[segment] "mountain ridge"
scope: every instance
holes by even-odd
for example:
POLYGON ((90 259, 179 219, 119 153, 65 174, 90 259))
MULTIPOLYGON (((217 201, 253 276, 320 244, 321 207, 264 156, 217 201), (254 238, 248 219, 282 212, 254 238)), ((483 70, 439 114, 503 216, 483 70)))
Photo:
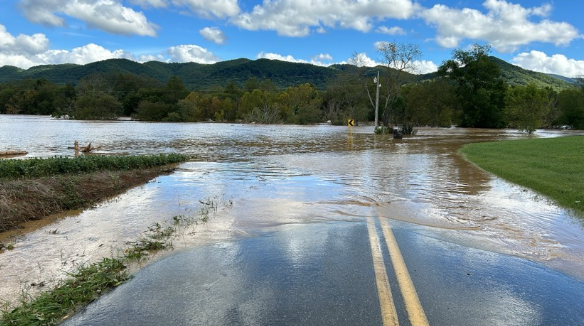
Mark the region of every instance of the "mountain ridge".
MULTIPOLYGON (((72 64, 42 65, 24 69, 7 65, 0 67, 0 82, 7 82, 28 79, 45 79, 58 84, 64 84, 68 83, 77 84, 82 77, 94 73, 130 73, 138 75, 145 75, 156 79, 163 83, 173 76, 179 76, 187 88, 193 90, 207 90, 217 86, 225 87, 231 81, 243 86, 249 78, 270 79, 276 87, 281 89, 305 83, 309 83, 320 89, 325 89, 329 81, 340 73, 358 67, 338 64, 327 67, 318 66, 307 63, 295 63, 277 60, 263 59, 252 60, 244 58, 231 60, 221 61, 213 64, 187 63, 168 63, 157 61, 152 61, 141 63, 126 59, 110 59, 82 65, 72 64)), ((541 73, 521 68, 495 57, 489 58, 501 68, 502 76, 509 85, 525 85, 533 82, 539 87, 550 87, 557 90, 572 87, 574 80, 567 77, 541 73)), ((410 75, 416 80, 425 80, 435 78, 435 72, 430 74, 410 75)))

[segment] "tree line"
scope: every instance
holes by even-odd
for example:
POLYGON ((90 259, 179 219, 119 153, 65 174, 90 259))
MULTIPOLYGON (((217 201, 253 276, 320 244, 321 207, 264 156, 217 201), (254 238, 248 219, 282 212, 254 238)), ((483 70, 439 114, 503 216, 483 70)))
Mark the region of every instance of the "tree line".
POLYGON ((0 84, 0 113, 46 115, 76 119, 116 119, 121 116, 130 116, 143 121, 193 122, 203 121, 237 121, 273 124, 310 124, 330 121, 335 124, 343 124, 350 118, 365 122, 375 120, 376 92, 379 91, 379 110, 380 124, 386 126, 437 126, 444 127, 455 125, 463 127, 496 128, 510 127, 532 132, 537 128, 551 128, 561 126, 584 130, 584 82, 559 92, 549 87, 541 88, 534 84, 510 86, 503 80, 499 66, 489 59, 490 46, 475 45, 471 50, 455 50, 451 59, 442 64, 433 79, 418 82, 408 71, 421 53, 416 45, 384 42, 379 49, 384 66, 369 68, 361 64, 359 54, 352 57, 353 68, 344 70, 329 81, 323 90, 309 84, 294 85, 280 90, 268 79, 260 80, 252 76, 243 86, 233 81, 222 87, 216 86, 206 90, 188 90, 179 77, 172 77, 165 83, 144 75, 111 72, 91 74, 81 79, 77 85, 69 84, 59 85, 44 79, 14 81, 0 84))

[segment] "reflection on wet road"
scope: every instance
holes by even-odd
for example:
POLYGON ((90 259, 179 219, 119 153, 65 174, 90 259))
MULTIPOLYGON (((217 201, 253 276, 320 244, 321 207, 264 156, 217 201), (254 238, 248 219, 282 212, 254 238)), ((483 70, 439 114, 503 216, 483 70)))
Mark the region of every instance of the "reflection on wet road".
MULTIPOLYGON (((63 326, 133 325, 384 325, 378 297, 366 221, 359 220, 276 226, 236 241, 219 241, 209 245, 182 250, 141 270, 133 280, 100 299, 66 322, 63 326)), ((434 238, 426 227, 388 220, 394 231, 430 325, 581 325, 584 318, 584 284, 529 261, 505 255, 468 248, 434 238)), ((401 325, 409 325, 410 321, 397 279, 390 266, 386 266, 396 309, 396 320, 401 325)), ((386 248, 382 246, 385 262, 389 261, 386 248)), ((382 237, 379 222, 373 229, 382 237)))
MULTIPOLYGON (((471 142, 527 137, 515 131, 458 129, 420 129, 416 137, 394 140, 387 136, 373 135, 370 128, 355 127, 351 136, 345 127, 321 126, 273 126, 202 124, 156 124, 132 122, 86 122, 51 120, 46 118, 2 116, 0 120, 0 143, 8 148, 29 150, 29 156, 73 155, 66 148, 75 138, 81 143, 92 141, 105 154, 180 152, 199 155, 200 161, 182 164, 173 175, 160 177, 90 210, 70 214, 15 238, 10 234, 0 235, 1 239, 15 242, 15 249, 0 254, 0 297, 12 302, 22 290, 36 292, 31 283, 52 284, 77 265, 115 254, 127 241, 134 240, 153 223, 171 221, 173 216, 181 214, 196 214, 201 201, 209 198, 220 203, 218 213, 208 224, 195 226, 183 232, 172 242, 177 250, 212 251, 213 246, 228 246, 262 240, 247 239, 251 235, 263 235, 273 229, 309 226, 318 229, 356 224, 367 241, 365 222, 367 217, 383 216, 413 234, 410 243, 432 243, 436 255, 447 256, 446 262, 436 261, 438 265, 453 261, 472 268, 471 259, 492 259, 537 267, 526 261, 499 255, 504 254, 528 259, 584 280, 584 229, 582 220, 531 191, 512 185, 478 169, 461 158, 457 152, 461 145, 471 142), (450 256, 440 251, 453 249, 464 256, 450 256), (39 140, 38 134, 47 135, 39 140)), ((402 246, 399 232, 395 233, 407 265, 419 293, 429 291, 429 285, 415 271, 423 270, 423 259, 437 260, 424 254, 410 258, 411 250, 402 246)), ((550 132, 540 131, 538 137, 551 137, 574 134, 570 131, 550 132)), ((303 249, 305 238, 295 238, 288 241, 303 249)), ((297 237, 297 233, 276 232, 277 237, 297 237)), ((288 250, 283 259, 295 259, 295 250, 288 250)), ((428 273, 453 281, 441 271, 428 273)), ((478 286, 478 280, 470 278, 469 286, 478 286)), ((428 309, 424 296, 420 295, 423 306, 428 309)), ((519 300, 511 290, 510 299, 519 300)), ((452 309, 448 302, 440 308, 452 309)))

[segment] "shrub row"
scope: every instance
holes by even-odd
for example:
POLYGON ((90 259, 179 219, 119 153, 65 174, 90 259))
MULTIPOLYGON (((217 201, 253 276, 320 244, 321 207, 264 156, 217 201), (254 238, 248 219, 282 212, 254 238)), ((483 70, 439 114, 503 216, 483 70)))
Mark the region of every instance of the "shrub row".
POLYGON ((42 158, 35 158, 20 160, 0 160, 0 178, 7 179, 45 177, 62 174, 89 173, 87 172, 108 171, 127 170, 148 168, 187 161, 189 156, 178 154, 162 154, 158 155, 122 156, 92 156, 86 155, 73 158, 64 157, 42 158))

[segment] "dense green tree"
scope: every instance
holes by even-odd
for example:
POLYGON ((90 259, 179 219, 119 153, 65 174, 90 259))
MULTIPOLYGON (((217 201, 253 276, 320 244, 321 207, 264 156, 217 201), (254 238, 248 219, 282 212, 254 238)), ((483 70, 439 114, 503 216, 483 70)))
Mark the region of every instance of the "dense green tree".
POLYGON ((525 86, 516 86, 508 89, 506 97, 506 109, 507 117, 510 126, 523 130, 531 134, 544 123, 544 118, 549 111, 551 102, 547 90, 537 87, 533 82, 525 86))
POLYGON ((301 124, 308 124, 322 122, 323 118, 322 111, 321 112, 322 99, 316 89, 311 84, 305 84, 295 87, 289 87, 286 91, 290 99, 290 106, 296 117, 296 123, 301 124))
POLYGON ((505 127, 504 113, 506 85, 501 77, 500 67, 489 59, 490 45, 483 46, 475 44, 472 50, 466 51, 458 49, 453 52, 453 59, 446 61, 440 66, 438 71, 439 75, 447 78, 454 82, 457 96, 461 104, 462 112, 460 124, 464 127, 497 128, 505 127))
POLYGON ((62 116, 71 117, 75 109, 75 105, 77 97, 75 89, 72 84, 67 84, 59 87, 54 103, 54 107, 51 115, 55 117, 64 117, 62 116))
POLYGON ((346 124, 348 119, 354 119, 357 121, 366 121, 374 119, 374 115, 373 108, 369 106, 367 95, 362 91, 362 87, 358 79, 356 79, 352 73, 344 73, 338 75, 336 79, 330 81, 326 91, 322 93, 323 99, 323 110, 324 120, 330 121, 334 124, 338 125, 342 125, 346 124))
POLYGON ((279 106, 275 105, 274 99, 274 95, 268 91, 264 91, 259 89, 255 89, 251 92, 246 92, 243 96, 239 105, 239 109, 238 113, 239 117, 249 122, 268 123, 275 123, 279 122, 279 106))
POLYGON ((143 100, 140 96, 139 89, 146 89, 161 88, 162 84, 157 80, 151 77, 129 73, 109 73, 106 78, 108 82, 112 85, 112 95, 116 96, 117 100, 123 104, 123 115, 130 116, 135 113, 139 103, 143 100))
POLYGON ((83 120, 112 120, 117 118, 122 113, 123 107, 121 103, 113 96, 104 92, 93 92, 91 93, 87 93, 77 98, 75 105, 75 109, 72 113, 72 118, 83 120))
POLYGON ((156 102, 152 102, 148 100, 144 100, 139 103, 136 113, 136 118, 143 121, 161 121, 165 120, 170 113, 175 112, 176 106, 171 104, 166 103, 161 101, 156 102))
POLYGON ((84 77, 76 87, 77 97, 75 104, 75 108, 72 113, 72 117, 75 119, 87 120, 92 119, 115 119, 123 113, 123 106, 113 94, 113 86, 108 80, 106 74, 93 74, 84 77))
POLYGON ((578 89, 568 89, 560 92, 558 96, 558 105, 561 115, 559 119, 559 123, 570 126, 575 129, 584 129, 584 97, 582 91, 578 89))
POLYGON ((451 83, 443 79, 437 79, 431 81, 404 86, 404 91, 405 106, 411 121, 418 125, 422 125, 448 127, 458 122, 458 113, 459 109, 457 100, 455 90, 451 83))
POLYGON ((163 101, 168 104, 175 105, 179 102, 177 101, 184 99, 189 93, 184 84, 181 78, 176 76, 172 76, 165 85, 164 90, 164 94, 163 101))
POLYGON ((246 82, 244 87, 244 91, 247 93, 251 93, 253 90, 260 89, 261 87, 261 85, 259 81, 256 77, 250 77, 246 82))

